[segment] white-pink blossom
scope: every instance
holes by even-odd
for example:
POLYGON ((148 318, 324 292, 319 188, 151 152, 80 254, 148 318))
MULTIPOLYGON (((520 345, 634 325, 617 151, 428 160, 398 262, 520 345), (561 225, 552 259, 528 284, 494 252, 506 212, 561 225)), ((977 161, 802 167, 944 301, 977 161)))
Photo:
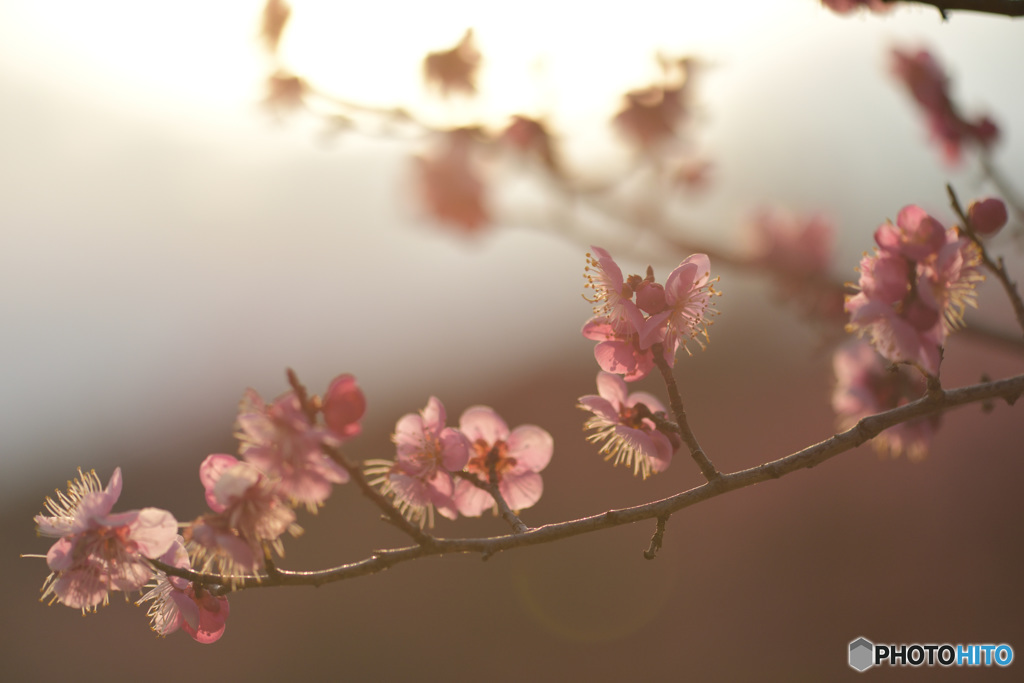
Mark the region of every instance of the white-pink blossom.
POLYGON ((655 365, 653 345, 662 344, 664 359, 669 366, 673 366, 676 350, 691 340, 704 347, 711 318, 715 313, 711 300, 716 293, 713 286, 717 279, 710 279, 710 262, 705 254, 692 255, 680 263, 670 274, 664 285, 656 282, 652 268, 648 267, 646 276, 631 275, 624 279, 620 268, 606 250, 592 245, 584 275, 587 281, 585 288, 593 290, 593 296, 583 296, 593 305, 594 317, 583 326, 582 335, 599 343, 595 347, 595 358, 604 371, 623 375, 628 382, 644 378, 655 365))
MULTIPOLYGON (((510 431, 506 422, 491 408, 484 406, 475 406, 465 410, 460 419, 459 428, 470 444, 471 455, 465 470, 485 482, 496 483, 502 497, 511 509, 516 511, 532 507, 543 494, 543 481, 540 473, 549 463, 553 450, 553 439, 547 431, 535 425, 522 425, 510 431)), ((466 516, 479 516, 483 511, 497 505, 491 494, 463 478, 456 483, 454 496, 459 512, 466 516)))
POLYGON ((405 414, 397 423, 393 438, 397 452, 395 461, 381 460, 367 460, 365 471, 373 485, 380 485, 382 493, 394 495, 395 505, 407 519, 422 526, 433 524, 433 513, 435 509, 445 518, 456 519, 458 512, 453 498, 454 488, 452 473, 464 469, 469 457, 469 446, 464 436, 457 430, 446 426, 446 411, 440 400, 431 395, 425 408, 418 413, 405 414))
POLYGON ((301 533, 301 528, 295 524, 296 514, 286 502, 281 491, 257 467, 226 454, 214 454, 207 457, 200 466, 200 479, 205 489, 206 500, 213 513, 201 516, 186 530, 185 537, 193 543, 194 555, 202 570, 214 569, 239 581, 262 568, 264 563, 264 544, 283 556, 283 546, 280 537, 286 530, 294 536, 301 533))
POLYGON ((108 603, 109 591, 118 590, 128 592, 140 589, 154 574, 145 558, 159 557, 172 545, 177 532, 177 522, 169 511, 153 508, 117 513, 110 512, 122 492, 121 469, 116 467, 106 488, 102 489, 95 471, 84 473, 79 469, 79 479, 68 482, 68 493, 57 492, 57 499, 47 497, 45 504, 48 514, 36 515, 35 520, 39 535, 59 538, 46 555, 47 563, 52 572, 44 583, 42 599, 49 599, 86 612, 108 603))
POLYGON ((657 428, 654 422, 637 409, 638 404, 643 404, 653 414, 664 413, 665 409, 659 400, 646 392, 636 392, 627 395, 628 389, 625 381, 617 375, 601 371, 597 376, 598 395, 589 395, 579 398, 579 407, 592 413, 584 428, 591 433, 587 437, 588 442, 601 444, 600 453, 617 465, 621 463, 633 468, 634 473, 646 478, 653 473, 664 471, 670 464, 675 448, 669 438, 657 428))
POLYGON ((358 406, 342 407, 346 401, 356 401, 343 383, 340 390, 344 396, 332 400, 334 393, 328 392, 329 420, 327 429, 314 425, 303 411, 298 398, 293 391, 289 391, 268 404, 252 389, 247 390, 240 405, 236 424, 242 458, 256 467, 276 483, 279 491, 296 504, 303 504, 312 512, 330 496, 334 484, 348 482, 348 473, 323 452, 321 445, 325 440, 337 443, 358 433, 358 417, 354 425, 348 421, 358 406), (337 429, 331 429, 332 422, 337 429))

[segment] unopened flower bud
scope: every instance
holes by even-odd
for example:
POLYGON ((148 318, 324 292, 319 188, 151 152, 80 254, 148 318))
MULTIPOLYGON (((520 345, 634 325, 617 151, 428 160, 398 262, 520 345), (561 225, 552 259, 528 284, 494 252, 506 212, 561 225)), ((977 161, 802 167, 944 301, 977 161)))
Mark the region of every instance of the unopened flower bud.
POLYGON ((968 209, 968 217, 973 228, 979 235, 992 235, 998 232, 1008 221, 1007 209, 1003 201, 997 198, 987 198, 972 202, 968 209))

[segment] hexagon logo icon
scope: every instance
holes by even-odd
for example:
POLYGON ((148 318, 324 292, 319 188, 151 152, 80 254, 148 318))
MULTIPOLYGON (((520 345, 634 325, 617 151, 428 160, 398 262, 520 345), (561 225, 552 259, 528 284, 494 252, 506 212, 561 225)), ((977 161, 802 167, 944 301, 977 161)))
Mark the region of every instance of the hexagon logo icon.
POLYGON ((873 666, 873 643, 862 637, 859 638, 849 643, 849 666, 857 671, 862 672, 873 666))

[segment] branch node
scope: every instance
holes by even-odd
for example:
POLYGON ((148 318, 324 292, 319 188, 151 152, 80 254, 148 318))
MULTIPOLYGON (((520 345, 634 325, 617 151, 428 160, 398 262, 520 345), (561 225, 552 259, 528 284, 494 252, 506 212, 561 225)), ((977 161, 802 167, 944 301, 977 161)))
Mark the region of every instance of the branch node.
POLYGON ((263 546, 264 556, 264 565, 267 576, 270 581, 276 582, 280 581, 282 575, 273 560, 271 553, 271 549, 268 543, 264 542, 263 546))
POLYGON ((662 515, 657 518, 657 523, 656 530, 651 540, 649 548, 643 552, 644 559, 653 560, 657 556, 657 552, 661 549, 667 521, 671 515, 662 515))

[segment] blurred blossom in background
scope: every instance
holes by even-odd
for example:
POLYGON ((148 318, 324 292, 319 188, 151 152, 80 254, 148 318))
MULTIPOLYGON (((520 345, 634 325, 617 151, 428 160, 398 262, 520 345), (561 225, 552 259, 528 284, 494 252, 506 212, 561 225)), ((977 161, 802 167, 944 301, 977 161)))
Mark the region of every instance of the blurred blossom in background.
MULTIPOLYGON (((698 484, 684 462, 643 484, 604 464, 584 439, 576 398, 592 391, 597 367, 579 330, 590 309, 580 298, 586 246, 543 226, 575 234, 569 213, 526 182, 491 187, 496 226, 466 237, 438 227, 418 205, 414 156, 424 142, 333 135, 306 117, 273 116, 262 106, 268 62, 259 45, 260 1, 46 2, 6 0, 0 8, 0 300, 0 447, 10 622, 4 656, 17 680, 48 680, 71 661, 79 680, 105 680, 134 669, 102 644, 164 664, 146 680, 181 680, 187 661, 256 681, 291 675, 394 679, 427 669, 426 678, 515 677, 501 662, 522 661, 539 680, 572 670, 593 680, 698 675, 698 679, 819 679, 846 669, 844 647, 859 634, 883 642, 1007 642, 1023 648, 1020 589, 1004 593, 1022 567, 1018 548, 997 552, 996 531, 1022 513, 1008 487, 1024 474, 1011 410, 981 417, 976 407, 949 416, 924 463, 879 461, 867 447, 820 468, 675 515, 657 561, 639 558, 653 528, 631 528, 499 556, 483 566, 475 557, 428 560, 318 591, 278 589, 234 596, 227 633, 212 649, 147 633, 144 611, 115 604, 83 623, 74 611, 36 604, 44 563, 15 553, 45 552, 30 525, 44 498, 82 466, 106 480, 117 464, 124 468, 124 507, 164 506, 185 520, 202 508, 197 466, 208 453, 232 452, 231 425, 246 386, 270 398, 285 390, 284 368, 291 366, 315 392, 341 371, 355 374, 368 397, 367 431, 352 447, 355 458, 390 458, 393 421, 436 393, 455 415, 474 403, 490 404, 512 424, 538 423, 556 437, 543 498, 526 521, 534 525, 643 502, 698 484), (43 640, 70 654, 57 662, 37 644, 43 640), (750 659, 731 661, 725 654, 742 645, 750 659), (883 518, 892 537, 868 533, 883 518), (974 466, 990 472, 981 489, 974 466)), ((610 125, 625 95, 658 77, 657 53, 697 56, 705 65, 695 97, 697 146, 713 163, 712 179, 680 219, 705 241, 745 253, 745 222, 765 204, 827 215, 838 227, 833 277, 849 280, 876 227, 911 202, 952 223, 943 185, 952 181, 964 200, 980 194, 980 173, 971 159, 947 168, 913 105, 888 72, 890 47, 930 47, 951 73, 953 91, 969 112, 988 112, 1001 127, 993 158, 1018 186, 1024 185, 1024 90, 1015 87, 1024 53, 1020 22, 963 13, 942 24, 933 8, 900 8, 885 16, 838 17, 815 2, 635 2, 606 10, 567 3, 343 3, 297 0, 280 52, 293 72, 350 101, 408 109, 431 123, 506 125, 512 114, 542 117, 567 141, 565 164, 574 170, 625 166, 629 155, 610 125), (469 26, 481 56, 476 98, 447 107, 422 84, 423 56, 456 44, 469 26)), ((830 354, 794 313, 776 306, 765 281, 726 269, 709 351, 678 359, 681 387, 701 442, 725 471, 755 465, 832 434, 830 354)), ((315 568, 358 559, 373 548, 403 543, 354 492, 342 489, 288 549, 287 567, 315 568)), ((952 339, 942 371, 951 386, 1020 370, 1020 358, 952 339)), ((1009 328, 1008 308, 989 282, 974 319, 1009 328)), ((501 524, 487 516, 438 527, 444 535, 500 533, 501 524)), ((1007 266, 1021 280, 1021 253, 1004 237, 1007 266)), ((652 262, 661 278, 679 261, 652 262)))

